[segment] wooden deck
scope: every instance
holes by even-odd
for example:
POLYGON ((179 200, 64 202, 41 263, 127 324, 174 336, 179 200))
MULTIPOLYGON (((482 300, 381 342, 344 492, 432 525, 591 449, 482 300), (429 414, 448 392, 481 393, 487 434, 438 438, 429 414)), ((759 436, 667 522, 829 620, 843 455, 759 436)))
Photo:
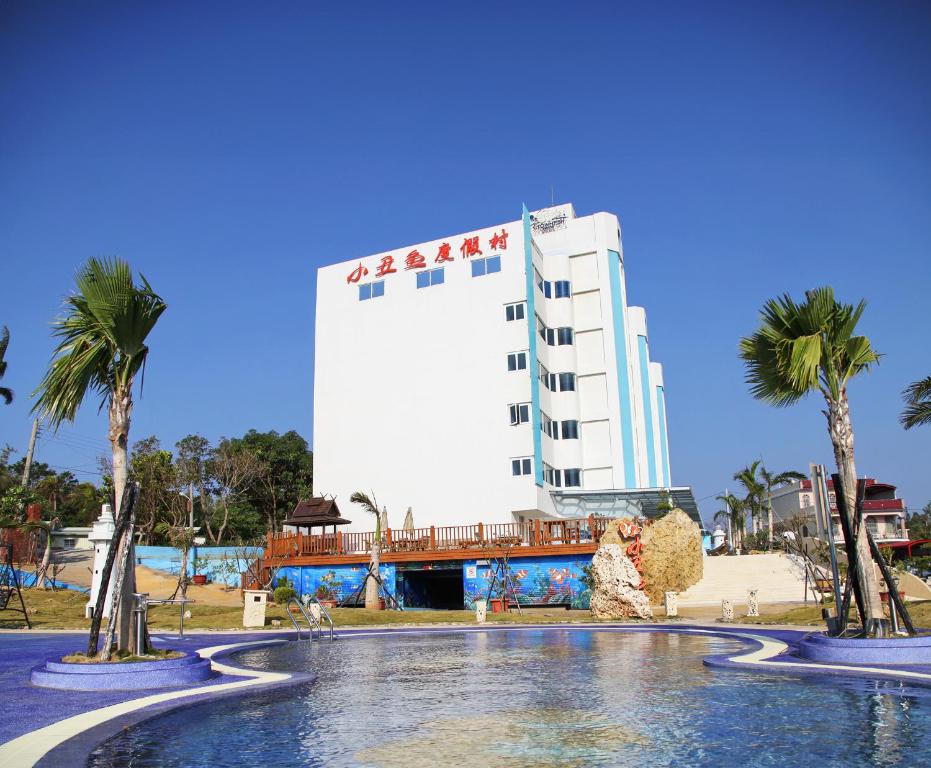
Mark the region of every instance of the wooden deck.
MULTIPOLYGON (((599 517, 570 520, 529 521, 524 523, 486 524, 420 528, 409 530, 386 529, 380 559, 384 563, 448 560, 461 560, 502 556, 519 557, 566 554, 592 554, 611 519, 599 517)), ((373 531, 312 535, 297 533, 270 533, 263 561, 265 566, 354 564, 368 562, 375 535, 373 531)))

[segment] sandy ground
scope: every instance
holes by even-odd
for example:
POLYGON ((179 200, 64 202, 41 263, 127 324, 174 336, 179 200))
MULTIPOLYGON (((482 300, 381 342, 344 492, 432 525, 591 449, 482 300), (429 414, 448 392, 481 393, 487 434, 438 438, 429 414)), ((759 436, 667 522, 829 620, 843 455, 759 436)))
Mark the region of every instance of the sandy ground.
MULTIPOLYGON (((91 585, 93 550, 60 550, 53 553, 53 561, 63 567, 58 574, 58 581, 89 589, 91 585)), ((153 598, 169 598, 175 590, 176 577, 141 565, 136 565, 137 591, 148 594, 153 598)), ((226 592, 221 585, 211 584, 200 586, 189 584, 187 594, 188 598, 210 605, 230 606, 242 604, 238 588, 226 592)))
MULTIPOLYGON (((152 599, 170 598, 175 589, 177 577, 142 566, 136 566, 137 591, 141 593, 148 593, 152 599)), ((234 589, 226 592, 223 587, 216 584, 211 584, 200 586, 189 584, 187 590, 187 598, 205 604, 223 606, 242 606, 239 589, 234 589)))

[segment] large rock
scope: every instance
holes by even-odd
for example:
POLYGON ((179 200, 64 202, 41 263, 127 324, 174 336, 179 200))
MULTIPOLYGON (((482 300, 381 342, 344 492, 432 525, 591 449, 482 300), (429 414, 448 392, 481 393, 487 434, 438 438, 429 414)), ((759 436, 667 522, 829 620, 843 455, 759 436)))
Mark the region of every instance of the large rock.
POLYGON ((702 538, 699 525, 690 519, 682 509, 674 509, 662 518, 645 527, 641 535, 642 544, 641 567, 647 593, 653 602, 661 603, 666 591, 682 592, 701 580, 703 573, 702 538))
POLYGON ((642 578, 619 544, 608 544, 599 547, 592 559, 592 580, 593 584, 590 608, 593 615, 598 618, 619 618, 636 617, 647 619, 653 617, 649 599, 645 593, 638 588, 642 578))

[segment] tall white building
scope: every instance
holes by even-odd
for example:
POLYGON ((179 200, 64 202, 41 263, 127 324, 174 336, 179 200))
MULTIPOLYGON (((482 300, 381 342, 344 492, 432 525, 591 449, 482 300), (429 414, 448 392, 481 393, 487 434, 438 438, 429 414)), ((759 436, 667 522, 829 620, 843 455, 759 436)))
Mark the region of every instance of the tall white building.
POLYGON ((651 360, 645 310, 628 305, 619 220, 609 212, 577 217, 571 204, 524 213, 522 219, 347 261, 317 271, 314 414, 315 494, 332 494, 357 531, 373 527, 348 502, 353 490, 371 491, 388 510, 391 526, 399 526, 409 506, 418 527, 585 515, 592 512, 617 513, 639 495, 633 490, 672 487, 662 366, 651 360))

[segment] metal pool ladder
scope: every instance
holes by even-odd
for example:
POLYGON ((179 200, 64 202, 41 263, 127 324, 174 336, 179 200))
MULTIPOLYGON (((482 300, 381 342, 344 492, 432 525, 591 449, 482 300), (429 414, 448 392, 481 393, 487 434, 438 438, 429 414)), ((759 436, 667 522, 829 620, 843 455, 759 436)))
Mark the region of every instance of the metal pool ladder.
MULTIPOLYGON (((302 631, 301 627, 296 620, 290 608, 291 604, 294 603, 305 620, 309 631, 308 640, 322 639, 323 633, 323 629, 320 622, 315 618, 312 612, 308 612, 303 603, 295 597, 291 597, 285 606, 287 614, 297 633, 297 639, 300 640, 302 631), (317 638, 313 637, 315 628, 317 632, 317 638)), ((334 625, 332 620, 325 608, 314 598, 311 599, 320 607, 321 617, 325 617, 329 625, 329 640, 334 640, 334 625)))

